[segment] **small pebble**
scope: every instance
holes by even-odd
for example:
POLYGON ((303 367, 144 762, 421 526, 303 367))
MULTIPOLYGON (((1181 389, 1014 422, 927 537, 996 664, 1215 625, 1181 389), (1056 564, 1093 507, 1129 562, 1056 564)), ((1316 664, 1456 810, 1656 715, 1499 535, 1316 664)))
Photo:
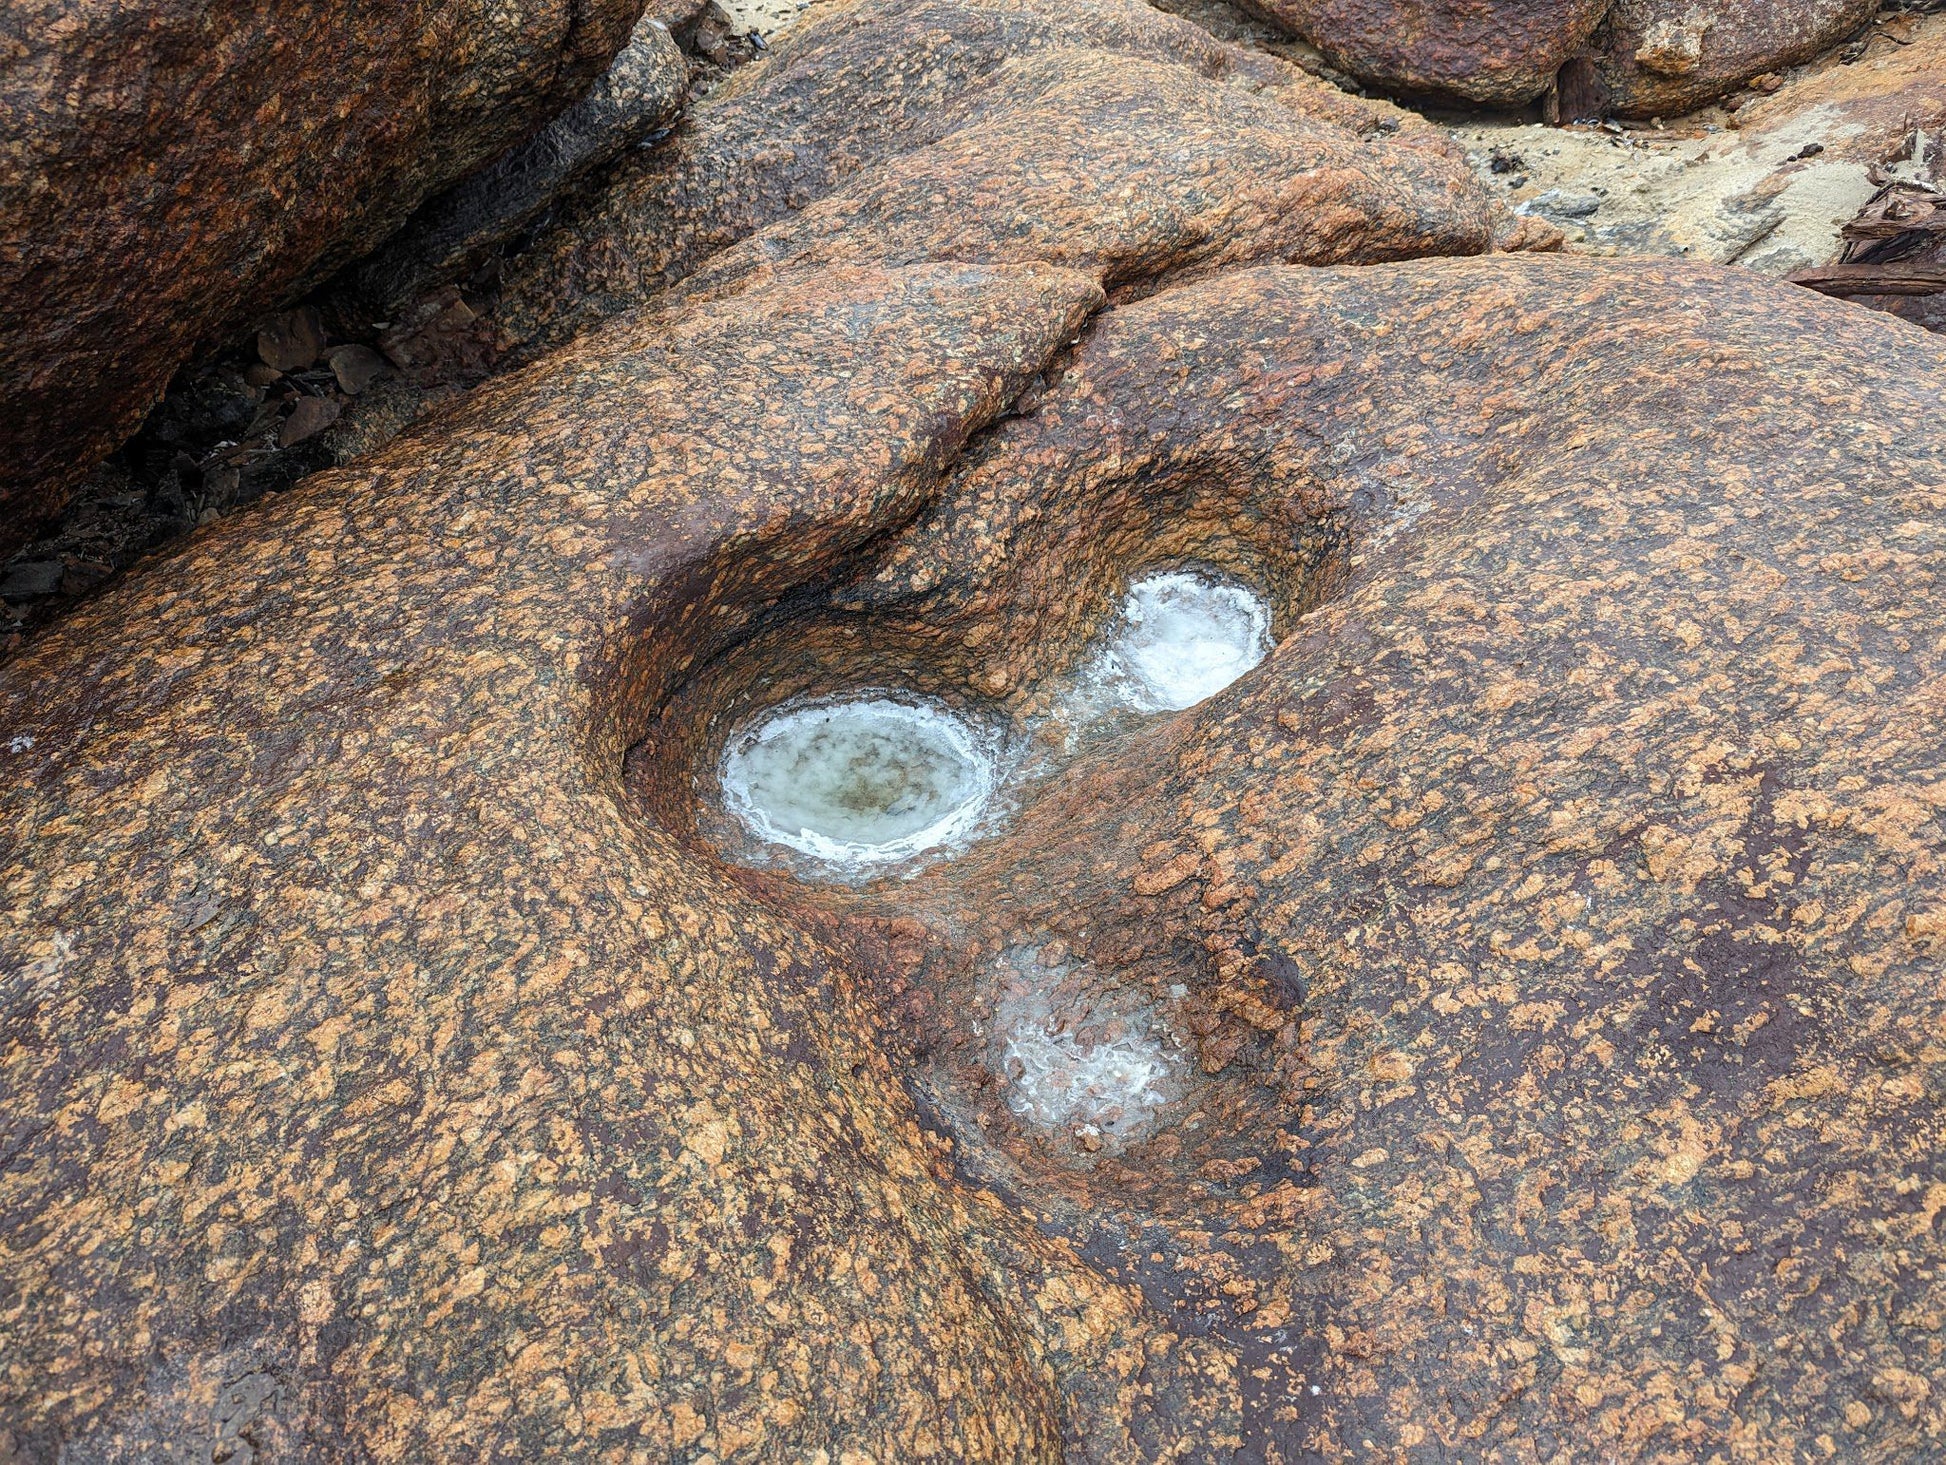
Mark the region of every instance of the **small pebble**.
POLYGON ((313 436, 336 421, 343 409, 336 399, 308 396, 300 398, 283 424, 279 433, 279 446, 288 448, 313 436))

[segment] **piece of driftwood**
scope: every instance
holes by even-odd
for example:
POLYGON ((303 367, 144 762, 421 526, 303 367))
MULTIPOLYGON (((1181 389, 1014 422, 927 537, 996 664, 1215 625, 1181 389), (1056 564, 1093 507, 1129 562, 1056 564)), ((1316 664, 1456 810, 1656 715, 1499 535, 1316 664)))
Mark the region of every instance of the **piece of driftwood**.
POLYGON ((1800 270, 1789 276, 1790 281, 1832 296, 1926 296, 1946 291, 1946 200, 1946 194, 1922 182, 1885 181, 1876 194, 1841 231, 1844 242, 1838 262, 1800 270))
POLYGON ((1844 263, 1797 271, 1790 276, 1791 281, 1831 296, 1878 295, 1922 296, 1946 291, 1946 261, 1896 261, 1885 263, 1844 263))

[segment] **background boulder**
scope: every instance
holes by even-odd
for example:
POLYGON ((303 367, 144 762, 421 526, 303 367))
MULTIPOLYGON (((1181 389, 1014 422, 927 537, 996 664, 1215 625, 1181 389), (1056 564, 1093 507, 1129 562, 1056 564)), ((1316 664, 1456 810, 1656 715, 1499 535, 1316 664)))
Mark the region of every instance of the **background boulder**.
MULTIPOLYGON (((528 356, 685 279, 715 253, 797 212, 748 262, 807 251, 813 234, 859 258, 1059 258, 1047 236, 1064 236, 1091 260, 1112 247, 1073 228, 1082 220, 1113 220, 1101 207, 1118 175, 1148 203, 1166 195, 1200 218, 1204 254, 1242 239, 1266 253, 1265 214, 1285 211, 1283 256, 1314 262, 1484 251, 1511 220, 1496 216, 1452 140, 1402 109, 1349 96, 1277 58, 1230 44, 1138 0, 1101 0, 1079 7, 1053 0, 870 0, 825 12, 790 31, 765 60, 741 70, 696 106, 663 146, 621 159, 597 187, 560 210, 553 226, 510 269, 496 327, 506 349, 528 356), (927 177, 963 197, 956 209, 928 190, 927 177), (1207 170, 1230 172, 1229 196, 1208 187, 1207 170), (1095 196, 1085 203, 1065 197, 1070 186, 1095 196)), ((1125 239, 1136 251, 1119 269, 1141 275, 1189 263, 1145 217, 1129 217, 1125 239)))
POLYGON ((87 470, 136 426, 187 354, 221 340, 380 242, 425 199, 528 136, 602 75, 643 9, 639 0, 430 3, 250 5, 231 0, 170 0, 130 7, 33 0, 8 14, 0 70, 0 552, 25 540, 87 470))
MULTIPOLYGON (((1879 9, 1878 0, 1770 0, 1755 5, 1738 0, 1615 0, 1593 42, 1596 111, 1632 118, 1674 117, 1720 98, 1758 75, 1809 60, 1866 24, 1879 9)), ((1581 114, 1568 99, 1563 111, 1581 114)))
POLYGON ((1606 0, 1376 0, 1255 0, 1255 7, 1296 31, 1358 80, 1387 91, 1506 107, 1522 106, 1551 87, 1561 66, 1587 38, 1607 7, 1606 0))
POLYGON ((1878 0, 1774 0, 1769 4, 1740 4, 1740 0, 1615 0, 1594 40, 1594 91, 1587 97, 1562 97, 1566 116, 1594 110, 1623 117, 1675 117, 1723 97, 1754 77, 1808 59, 1840 42, 1878 13, 1878 0))

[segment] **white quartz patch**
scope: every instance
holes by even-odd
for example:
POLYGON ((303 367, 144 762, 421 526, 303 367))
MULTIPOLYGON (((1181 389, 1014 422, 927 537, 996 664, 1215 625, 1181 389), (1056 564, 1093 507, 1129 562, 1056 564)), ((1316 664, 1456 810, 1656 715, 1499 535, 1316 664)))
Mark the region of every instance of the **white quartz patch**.
POLYGON ((1185 569, 1152 575, 1132 584, 1106 653, 1105 678, 1123 700, 1142 711, 1178 710, 1193 706, 1227 687, 1265 658, 1271 647, 1269 610, 1259 597, 1244 586, 1185 569))
POLYGON ((720 781, 727 805, 758 837, 840 866, 899 861, 966 835, 978 821, 997 782, 995 751, 977 729, 942 706, 925 701, 877 697, 854 701, 822 703, 783 710, 732 736, 722 759, 720 781))

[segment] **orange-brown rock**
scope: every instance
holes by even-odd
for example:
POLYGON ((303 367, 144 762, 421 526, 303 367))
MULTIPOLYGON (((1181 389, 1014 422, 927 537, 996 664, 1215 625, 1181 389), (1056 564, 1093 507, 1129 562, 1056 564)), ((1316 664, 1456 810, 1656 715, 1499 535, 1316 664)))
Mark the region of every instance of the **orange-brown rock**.
POLYGON ((1450 138, 1396 108, 1354 100, 1274 58, 1218 42, 1201 29, 1133 0, 1076 7, 1049 0, 927 0, 917 5, 869 3, 832 11, 789 32, 766 61, 742 70, 694 109, 665 146, 630 157, 514 267, 499 318, 504 343, 529 353, 689 277, 711 255, 772 224, 761 239, 712 263, 713 278, 794 259, 961 259, 1100 263, 1113 286, 1252 255, 1323 263, 1484 251, 1510 221, 1496 216, 1450 138))
POLYGON ((1942 1131, 1946 775, 1935 733, 1946 652, 1946 450, 1906 429, 1946 400, 1946 349, 1920 333, 1734 273, 1499 259, 1324 272, 1237 272, 1106 316, 1034 412, 997 430, 931 513, 842 589, 824 643, 802 622, 696 690, 718 719, 750 716, 726 697, 816 651, 810 688, 855 686, 904 652, 941 695, 983 699, 999 684, 1027 711, 1134 573, 1181 556, 1223 564, 1273 590, 1283 615, 1274 659, 1208 705, 1084 752, 973 851, 867 898, 777 885, 775 899, 856 927, 893 910, 938 946, 924 1085, 965 1147, 1052 1213, 1091 1258, 1239 1350, 1244 1435, 1272 1457, 1343 1457, 1361 1445, 1519 1458, 1537 1445, 1573 1457, 1781 1457, 1821 1437, 1859 1460, 1925 1456, 1946 1436, 1942 1131), (980 1072, 995 950, 1057 942, 1147 1000, 1200 1056, 1175 1132, 1082 1178, 1017 1133, 980 1072))
POLYGON ((541 216, 544 211, 630 147, 642 145, 677 114, 689 88, 688 64, 663 18, 645 13, 604 76, 584 95, 528 140, 420 206, 393 237, 357 265, 333 289, 339 311, 362 306, 366 319, 388 319, 418 302, 430 289, 459 278, 541 216))
POLYGON ((1357 79, 1394 93, 1451 99, 1500 107, 1521 106, 1533 100, 1554 84, 1557 72, 1587 39, 1608 8, 1609 0, 1253 0, 1253 6, 1302 35, 1357 79))
POLYGON ((1946 771, 1938 745, 1946 450, 1904 429, 1946 401, 1946 348, 1915 331, 1744 275, 1667 266, 1489 259, 1327 271, 1243 270, 1105 316, 1030 409, 989 434, 925 515, 814 604, 808 597, 685 687, 632 758, 633 781, 665 827, 688 832, 726 732, 770 700, 893 682, 1032 730, 1131 577, 1184 559, 1217 564, 1271 592, 1283 640, 1267 664, 1198 710, 1085 741, 1063 770, 1020 785, 1005 823, 968 851, 864 891, 755 872, 740 879, 853 955, 904 1022, 921 1108, 955 1139, 960 1167, 1019 1200, 1110 1276, 1235 1350, 1245 1451, 1278 1460, 1429 1448, 1468 1458, 1713 1458, 1734 1448, 1772 1459, 1820 1437, 1861 1460, 1926 1455, 1946 1433, 1941 1138, 1946 771), (1098 986, 1069 993, 1074 1028, 1143 1005, 1195 1055, 1174 1125, 1117 1157, 1021 1132, 993 1058, 1000 966, 1022 947, 1092 966, 1098 986))
POLYGON ((1742 133, 1757 138, 1809 132, 1821 146, 1821 155, 1867 166, 1910 160, 1916 130, 1927 135, 1935 149, 1946 120, 1946 18, 1921 18, 1904 44, 1888 38, 1878 40, 1856 64, 1831 64, 1795 79, 1773 95, 1755 97, 1737 114, 1742 133))
POLYGON ((1946 1435, 1946 343, 1744 273, 1677 265, 1505 258, 1292 266, 1485 246, 1492 224, 1445 155, 1353 101, 1308 113, 1283 70, 1082 43, 1021 6, 926 10, 901 87, 871 80, 868 47, 731 83, 671 182, 667 265, 618 268, 623 300, 655 294, 353 466, 217 522, 77 610, 0 670, 0 1459, 1926 1458, 1946 1435), (978 838, 875 885, 748 863, 711 833, 717 755, 752 715, 798 695, 897 687, 944 700, 1037 750, 978 838), (1280 641, 1242 681, 1190 710, 1049 732, 1123 590, 1136 575, 1202 561, 1256 584, 1280 641), (1070 1031, 1143 1021, 1168 1037, 1177 1083, 1150 1133, 1124 1147, 1017 1116, 996 1055, 1010 983, 1047 984, 1070 1031), (936 128, 917 147, 889 137, 905 117, 936 128))
POLYGON ((1592 44, 1600 110, 1628 117, 1676 116, 1718 99, 1759 75, 1810 60, 1865 25, 1879 9, 1877 0, 1771 0, 1757 5, 1733 0, 1615 0, 1592 44))
POLYGON ((1942 450, 1907 427, 1940 407, 1946 350, 1907 327, 1748 278, 1687 268, 1499 258, 1350 268, 1234 270, 1108 313, 1093 277, 1036 266, 830 266, 603 328, 386 452, 213 529, 76 614, 9 667, 0 695, 5 902, 4 1408, 17 1453, 100 1457, 245 1439, 260 1453, 1038 1458, 1298 1458, 1362 1448, 1705 1457, 1826 1436, 1865 1459, 1924 1455, 1941 1434, 1941 911, 1942 450), (960 858, 861 892, 727 867, 696 836, 696 787, 726 726, 789 691, 908 681, 1006 720, 1042 705, 1132 573, 1178 555, 1214 560, 1265 584, 1283 641, 1269 662, 1211 703, 1099 740, 960 858), (976 1032, 996 951, 1058 941, 1176 1031, 1198 1062, 1179 1110, 1148 1143, 1113 1157, 1052 1149, 1012 1125, 976 1032))
POLYGON ((194 0, 127 6, 32 0, 11 10, 0 100, 0 551, 18 544, 63 503, 69 487, 138 423, 188 352, 219 340, 377 243, 425 199, 532 132, 603 73, 642 8, 638 0, 353 7, 316 2, 271 7, 194 0))
POLYGON ((1083 1387, 1123 1406, 1178 1365, 1118 1338, 1142 1308, 987 1198, 935 1187, 943 1159, 902 1106, 853 982, 802 936, 713 878, 630 805, 620 784, 621 757, 670 683, 722 633, 677 628, 699 609, 730 628, 729 601, 693 602, 695 578, 730 569, 753 613, 815 563, 833 564, 929 493, 946 458, 1075 330, 1097 295, 1085 276, 947 268, 848 274, 683 318, 629 321, 538 373, 488 387, 432 441, 406 441, 360 476, 327 474, 265 514, 230 519, 74 617, 6 670, 6 1005, 0 1414, 28 1459, 210 1446, 246 1434, 261 1455, 404 1458, 479 1453, 673 1456, 799 1438, 917 1441, 969 1458, 1048 1458, 1065 1411, 1050 1368, 1078 1347, 1083 1387), (85 727, 47 695, 76 654, 94 669, 85 727), (184 634, 131 643, 114 627, 159 612, 184 634), (982 1262, 954 1239, 971 1225, 1014 1237, 982 1262), (793 528, 816 503, 852 526, 805 536, 793 528), (1049 1319, 1043 1342, 1017 1331, 1036 1309, 1049 1319), (723 558, 733 540, 777 564, 723 558))

